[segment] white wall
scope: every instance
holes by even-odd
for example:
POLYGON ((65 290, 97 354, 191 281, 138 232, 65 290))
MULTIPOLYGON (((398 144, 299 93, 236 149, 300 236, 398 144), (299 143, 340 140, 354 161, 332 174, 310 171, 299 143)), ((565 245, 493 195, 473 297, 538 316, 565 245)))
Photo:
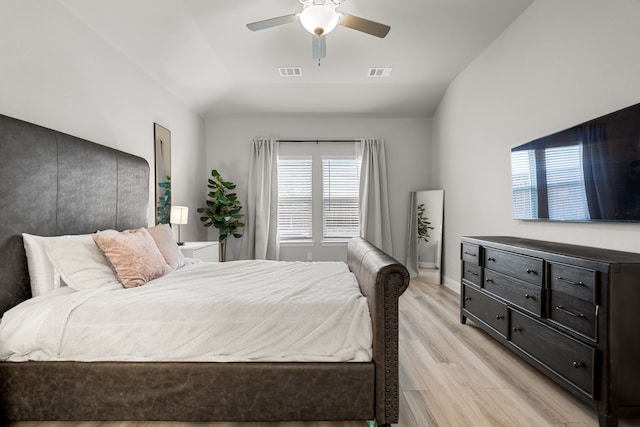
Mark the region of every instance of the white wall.
POLYGON ((437 170, 435 184, 445 189, 445 243, 444 262, 445 284, 459 290, 459 237, 466 235, 510 235, 629 251, 640 252, 640 224, 564 223, 525 222, 512 220, 510 177, 510 148, 536 138, 640 102, 640 26, 638 22, 640 3, 636 0, 537 0, 482 54, 451 84, 433 119, 434 166, 437 170))
MULTIPOLYGON (((204 193, 199 184, 205 172, 203 153, 205 149, 204 120, 189 110, 85 26, 56 1, 18 0, 1 0, 0 5, 0 113, 70 134, 143 157, 149 162, 151 171, 149 221, 153 224, 153 170, 154 146, 153 123, 158 122, 172 131, 172 166, 174 203, 194 207, 202 198, 204 193)), ((195 210, 190 216, 190 224, 182 228, 182 240, 195 240, 206 236, 198 225, 195 210)))
MULTIPOLYGON (((326 117, 308 118, 286 118, 211 118, 207 120, 207 170, 216 169, 227 179, 236 183, 239 196, 246 206, 246 189, 249 166, 250 141, 255 137, 268 137, 286 139, 351 139, 365 137, 377 137, 385 140, 392 223, 392 237, 395 257, 401 262, 405 262, 409 192, 431 188, 431 173, 429 169, 431 127, 429 119, 361 118, 330 118, 326 117)), ((306 252, 312 252, 314 260, 335 259, 346 259, 344 248, 323 249, 317 244, 313 249, 303 248, 297 251, 286 247, 281 254, 282 259, 306 259, 306 252)), ((239 255, 240 241, 233 238, 229 244, 229 259, 236 259, 239 255)), ((216 238, 218 230, 211 230, 211 240, 216 238)), ((206 188, 206 179, 201 185, 206 188)))

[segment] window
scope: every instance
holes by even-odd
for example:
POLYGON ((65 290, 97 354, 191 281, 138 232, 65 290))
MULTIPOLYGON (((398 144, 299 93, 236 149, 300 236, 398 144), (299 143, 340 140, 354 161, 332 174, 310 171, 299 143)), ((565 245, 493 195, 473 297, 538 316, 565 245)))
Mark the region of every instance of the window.
POLYGON ((549 218, 562 220, 567 219, 589 219, 589 215, 582 164, 582 145, 577 145, 545 149, 546 176, 549 205, 549 218))
POLYGON ((346 239, 359 235, 359 169, 357 160, 353 158, 333 158, 323 157, 322 161, 323 225, 323 239, 346 239))
POLYGON ((512 192, 513 210, 514 218, 525 219, 532 219, 538 216, 536 165, 535 150, 523 150, 511 152, 512 178, 512 192))
POLYGON ((312 156, 303 156, 294 158, 278 158, 278 230, 281 241, 312 240, 312 212, 313 208, 312 189, 312 156))
POLYGON ((546 218, 557 220, 586 220, 590 217, 586 195, 583 165, 582 145, 563 146, 542 149, 516 151, 511 153, 512 173, 513 208, 514 218, 523 219, 546 218))
POLYGON ((335 242, 342 242, 359 234, 359 165, 353 153, 352 147, 311 147, 298 146, 290 147, 290 151, 303 150, 311 154, 286 153, 278 158, 278 226, 280 242, 293 244, 297 242, 305 243, 314 241, 335 242))

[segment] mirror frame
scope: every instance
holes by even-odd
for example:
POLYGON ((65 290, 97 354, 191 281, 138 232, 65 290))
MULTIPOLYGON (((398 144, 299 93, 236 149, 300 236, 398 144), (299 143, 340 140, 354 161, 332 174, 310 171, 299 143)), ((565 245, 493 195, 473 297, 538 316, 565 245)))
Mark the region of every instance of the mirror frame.
POLYGON ((154 215, 156 224, 170 224, 171 198, 171 131, 154 122, 154 127, 155 177, 155 210, 154 215))
POLYGON ((442 279, 442 248, 444 212, 444 190, 439 189, 412 192, 410 200, 411 217, 409 221, 409 230, 407 254, 407 267, 413 276, 425 276, 430 282, 441 283, 442 279), (418 208, 421 204, 424 208, 424 219, 429 222, 429 242, 418 238, 418 208))

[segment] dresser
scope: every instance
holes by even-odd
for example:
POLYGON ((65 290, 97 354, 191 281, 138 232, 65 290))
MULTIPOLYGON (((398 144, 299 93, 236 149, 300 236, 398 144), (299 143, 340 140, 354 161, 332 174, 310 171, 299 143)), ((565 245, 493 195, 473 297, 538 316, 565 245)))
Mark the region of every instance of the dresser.
POLYGON ((186 242, 179 247, 185 257, 198 259, 202 261, 211 262, 219 262, 219 242, 205 241, 202 242, 186 242))
POLYGON ((608 250, 505 236, 489 237, 464 237, 461 243, 461 323, 471 320, 500 342, 596 410, 601 427, 615 427, 620 417, 640 415, 640 254, 608 250))

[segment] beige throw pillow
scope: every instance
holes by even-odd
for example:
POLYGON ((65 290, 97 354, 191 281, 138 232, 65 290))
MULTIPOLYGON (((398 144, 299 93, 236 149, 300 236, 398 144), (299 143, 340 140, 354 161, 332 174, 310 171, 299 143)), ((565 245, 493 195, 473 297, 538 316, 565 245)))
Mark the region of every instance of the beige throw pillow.
POLYGON ((160 277, 171 271, 151 236, 145 228, 120 232, 110 230, 99 232, 93 235, 93 239, 100 250, 111 265, 119 281, 126 288, 141 286, 149 281, 160 277))
POLYGON ((168 224, 160 224, 153 227, 148 227, 147 230, 152 237, 164 258, 166 263, 174 270, 185 265, 185 257, 175 241, 171 228, 168 224))

